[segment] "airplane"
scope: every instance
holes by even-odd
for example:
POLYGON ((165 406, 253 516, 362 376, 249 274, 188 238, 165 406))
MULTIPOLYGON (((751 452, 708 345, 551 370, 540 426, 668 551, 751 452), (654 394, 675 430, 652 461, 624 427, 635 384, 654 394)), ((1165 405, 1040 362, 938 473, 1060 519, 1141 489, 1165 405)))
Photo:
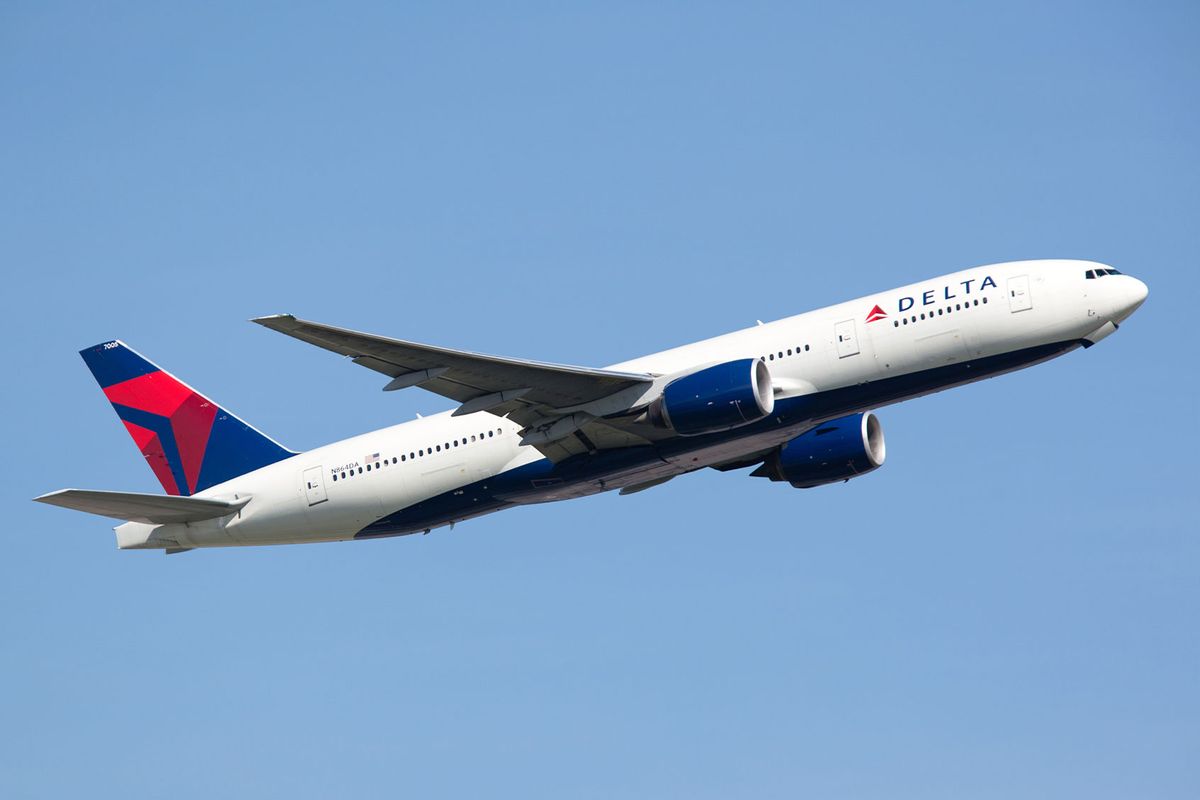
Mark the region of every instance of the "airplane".
POLYGON ((804 489, 849 480, 882 467, 887 451, 877 408, 1032 366, 1095 344, 1113 333, 1147 299, 1147 284, 1101 263, 1077 260, 1031 260, 976 267, 598 369, 492 356, 383 337, 281 315, 256 318, 255 323, 343 356, 388 378, 383 391, 419 387, 457 402, 457 408, 301 452, 290 450, 115 339, 84 349, 80 354, 167 494, 63 489, 34 500, 125 521, 115 528, 118 549, 156 549, 171 554, 198 548, 357 540, 426 532, 512 507, 582 497, 606 491, 633 494, 702 468, 729 471, 754 468, 748 474, 804 489))

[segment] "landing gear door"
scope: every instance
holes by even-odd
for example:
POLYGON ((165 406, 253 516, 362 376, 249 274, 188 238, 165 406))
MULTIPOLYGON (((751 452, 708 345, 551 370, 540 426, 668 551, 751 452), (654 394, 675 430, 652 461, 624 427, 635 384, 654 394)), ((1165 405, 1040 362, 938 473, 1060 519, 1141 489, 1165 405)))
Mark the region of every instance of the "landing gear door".
POLYGON ((324 502, 328 499, 323 481, 323 467, 317 466, 304 470, 302 479, 307 502, 310 507, 324 502))
POLYGON ((1010 311, 1014 313, 1032 309, 1032 299, 1030 293, 1028 276, 1017 276, 1008 279, 1008 288, 1010 307, 1010 311))
POLYGON ((835 327, 835 337, 839 359, 860 353, 856 332, 855 320, 851 319, 837 323, 835 327))

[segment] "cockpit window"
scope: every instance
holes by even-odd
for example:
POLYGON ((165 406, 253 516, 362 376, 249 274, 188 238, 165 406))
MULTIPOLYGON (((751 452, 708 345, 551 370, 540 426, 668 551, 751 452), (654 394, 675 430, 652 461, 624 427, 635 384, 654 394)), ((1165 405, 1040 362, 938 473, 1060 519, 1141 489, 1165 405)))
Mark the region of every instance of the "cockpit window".
POLYGON ((1110 275, 1118 275, 1122 274, 1122 273, 1115 269, 1108 269, 1107 272, 1110 275))
POLYGON ((1088 270, 1085 274, 1085 279, 1094 279, 1096 276, 1096 270, 1088 270))

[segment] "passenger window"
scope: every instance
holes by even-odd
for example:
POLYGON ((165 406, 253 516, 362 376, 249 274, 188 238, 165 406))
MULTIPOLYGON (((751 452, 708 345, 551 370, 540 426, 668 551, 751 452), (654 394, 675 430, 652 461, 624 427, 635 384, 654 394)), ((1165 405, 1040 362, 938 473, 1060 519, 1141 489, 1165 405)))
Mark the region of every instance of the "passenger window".
POLYGON ((490 431, 488 433, 489 438, 492 438, 490 437, 494 436, 494 432, 490 431))
POLYGON ((358 471, 359 474, 362 474, 363 470, 364 469, 360 466, 357 471, 358 471))
POLYGON ((987 296, 982 299, 983 304, 987 304, 988 300, 987 296))
POLYGON ((810 350, 810 347, 807 343, 804 347, 804 349, 806 352, 810 350))

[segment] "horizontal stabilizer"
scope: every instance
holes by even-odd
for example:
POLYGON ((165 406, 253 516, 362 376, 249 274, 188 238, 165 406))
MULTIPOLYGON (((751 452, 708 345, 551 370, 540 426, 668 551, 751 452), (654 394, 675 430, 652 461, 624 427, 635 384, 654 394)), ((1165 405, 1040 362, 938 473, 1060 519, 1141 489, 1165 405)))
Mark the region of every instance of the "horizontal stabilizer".
POLYGON ((157 524, 192 522, 216 518, 235 513, 249 502, 249 497, 233 502, 188 497, 126 492, 64 489, 34 498, 38 502, 127 521, 157 524))

